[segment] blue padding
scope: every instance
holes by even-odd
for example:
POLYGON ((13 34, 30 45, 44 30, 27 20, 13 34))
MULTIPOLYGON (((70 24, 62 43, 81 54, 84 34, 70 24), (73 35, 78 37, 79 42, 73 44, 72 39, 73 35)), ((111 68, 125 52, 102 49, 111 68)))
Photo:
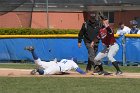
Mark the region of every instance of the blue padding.
MULTIPOLYGON (((35 47, 35 50, 37 54, 42 60, 47 60, 45 61, 51 60, 55 58, 56 58, 59 60, 63 59, 64 58, 68 58, 66 59, 73 58, 77 58, 78 63, 79 62, 83 62, 87 61, 88 55, 87 50, 83 42, 82 43, 82 47, 80 48, 78 48, 77 43, 77 38, 71 39, 73 38, 68 39, 64 38, 59 39, 53 38, 44 39, 40 38, 42 39, 21 38, 17 38, 15 39, 0 39, 0 60, 33 60, 31 53, 25 50, 24 49, 25 46, 31 46, 31 45, 35 47)), ((139 62, 140 62, 140 47, 139 49, 140 43, 140 38, 126 38, 126 61, 139 62)), ((117 42, 118 43, 120 48, 118 52, 115 57, 117 61, 118 61, 122 62, 122 37, 118 38, 116 38, 117 42)), ((99 50, 97 51, 101 51, 103 48, 101 41, 99 45, 99 50)), ((103 61, 107 61, 106 57, 103 61)))
POLYGON ((126 38, 126 60, 132 62, 139 62, 140 64, 140 38, 126 38))
POLYGON ((23 38, 23 39, 18 38, 16 39, 1 39, 0 42, 0 60, 33 60, 31 53, 26 50, 24 50, 24 47, 28 46, 32 46, 31 45, 35 47, 35 50, 38 56, 43 60, 51 60, 55 58, 58 58, 56 59, 60 60, 64 58, 77 58, 78 61, 83 61, 87 60, 87 51, 84 44, 82 42, 82 48, 78 48, 77 43, 77 39, 31 39, 23 38))

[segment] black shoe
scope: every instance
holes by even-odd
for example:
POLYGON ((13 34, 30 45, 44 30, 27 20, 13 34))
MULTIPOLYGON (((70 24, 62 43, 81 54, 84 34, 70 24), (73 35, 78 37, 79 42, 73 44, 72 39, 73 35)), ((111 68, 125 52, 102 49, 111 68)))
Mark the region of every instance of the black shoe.
POLYGON ((111 75, 113 73, 111 73, 104 71, 104 75, 111 75))
POLYGON ((28 46, 24 48, 24 50, 33 51, 34 49, 34 47, 32 46, 28 46))
POLYGON ((101 71, 97 73, 99 74, 97 75, 110 75, 113 74, 105 71, 101 71))
POLYGON ((122 71, 118 71, 117 70, 116 75, 122 75, 123 74, 122 71))
POLYGON ((100 71, 99 70, 98 75, 103 75, 104 73, 104 71, 100 71))

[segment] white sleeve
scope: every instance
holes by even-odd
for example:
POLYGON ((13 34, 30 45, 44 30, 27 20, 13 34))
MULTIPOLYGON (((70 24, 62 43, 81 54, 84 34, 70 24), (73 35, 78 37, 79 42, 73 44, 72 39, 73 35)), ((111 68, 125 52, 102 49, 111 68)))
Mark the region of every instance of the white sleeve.
POLYGON ((140 30, 136 33, 139 34, 140 34, 140 30))
POLYGON ((120 30, 118 29, 116 33, 117 34, 121 35, 120 34, 120 30))
POLYGON ((131 30, 128 26, 127 28, 127 30, 126 34, 129 34, 131 30))

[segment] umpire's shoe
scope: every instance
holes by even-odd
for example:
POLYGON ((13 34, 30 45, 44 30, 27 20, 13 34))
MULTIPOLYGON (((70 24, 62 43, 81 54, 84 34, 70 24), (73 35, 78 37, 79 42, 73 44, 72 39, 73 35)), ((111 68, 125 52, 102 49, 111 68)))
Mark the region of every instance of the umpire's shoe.
POLYGON ((23 49, 30 51, 34 51, 34 47, 32 46, 28 46, 23 49))

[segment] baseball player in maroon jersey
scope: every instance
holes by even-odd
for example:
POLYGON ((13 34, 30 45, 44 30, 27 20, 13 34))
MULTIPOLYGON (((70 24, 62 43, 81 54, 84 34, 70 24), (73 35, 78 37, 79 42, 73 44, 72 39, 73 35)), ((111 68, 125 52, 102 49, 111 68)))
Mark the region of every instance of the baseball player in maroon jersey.
MULTIPOLYGON (((109 23, 107 19, 102 19, 103 25, 103 26, 99 31, 97 38, 98 39, 100 39, 101 40, 103 45, 104 45, 104 48, 101 52, 100 51, 94 59, 95 60, 95 64, 99 66, 100 64, 101 66, 100 60, 105 57, 108 57, 108 60, 112 62, 113 66, 115 67, 117 71, 116 70, 116 75, 121 75, 122 73, 122 72, 119 67, 117 62, 114 57, 119 49, 119 46, 116 42, 114 35, 114 31, 110 28, 109 23)), ((95 46, 94 45, 94 41, 96 40, 93 40, 92 44, 91 42, 91 47, 95 46)))

